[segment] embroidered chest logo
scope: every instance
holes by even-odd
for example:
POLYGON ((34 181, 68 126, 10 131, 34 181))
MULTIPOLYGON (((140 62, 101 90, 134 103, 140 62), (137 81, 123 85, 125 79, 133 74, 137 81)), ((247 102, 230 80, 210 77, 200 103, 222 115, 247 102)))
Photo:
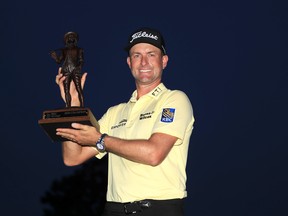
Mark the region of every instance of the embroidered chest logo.
POLYGON ((161 120, 162 122, 166 122, 168 123, 173 122, 174 118, 175 110, 174 108, 164 108, 162 112, 161 120))
POLYGON ((155 112, 153 111, 149 112, 143 114, 140 114, 139 120, 147 119, 152 117, 152 114, 155 112))
POLYGON ((126 125, 127 119, 124 119, 122 120, 117 124, 111 127, 111 129, 113 129, 121 127, 126 125))
POLYGON ((152 93, 153 96, 156 96, 162 91, 160 87, 157 87, 152 93))

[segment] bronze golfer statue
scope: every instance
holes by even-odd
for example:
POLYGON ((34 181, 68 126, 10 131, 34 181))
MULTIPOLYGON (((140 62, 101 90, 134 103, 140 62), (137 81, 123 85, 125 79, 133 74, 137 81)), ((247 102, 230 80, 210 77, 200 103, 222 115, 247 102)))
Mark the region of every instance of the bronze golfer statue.
POLYGON ((67 32, 64 36, 65 47, 57 50, 61 50, 58 56, 56 50, 50 52, 51 57, 59 64, 63 63, 62 66, 61 72, 66 78, 63 83, 64 85, 65 97, 66 103, 66 107, 71 107, 71 103, 70 86, 71 82, 73 81, 77 90, 80 103, 80 107, 84 107, 83 90, 81 86, 82 68, 84 61, 83 49, 77 46, 79 38, 78 34, 75 32, 67 32))
POLYGON ((82 67, 84 63, 83 53, 83 49, 77 46, 79 38, 78 34, 75 32, 67 32, 64 36, 65 47, 51 51, 50 50, 50 55, 58 64, 62 64, 60 73, 65 77, 63 84, 65 96, 66 107, 64 108, 48 110, 44 111, 42 117, 38 122, 38 123, 45 131, 48 136, 54 141, 62 141, 67 140, 57 135, 56 134, 56 128, 71 128, 71 123, 79 123, 88 125, 92 125, 99 129, 99 125, 91 110, 84 107, 83 90, 81 85, 82 71, 82 67), (70 88, 71 84, 75 84, 75 89, 77 90, 80 103, 80 106, 71 106, 71 99, 70 88))

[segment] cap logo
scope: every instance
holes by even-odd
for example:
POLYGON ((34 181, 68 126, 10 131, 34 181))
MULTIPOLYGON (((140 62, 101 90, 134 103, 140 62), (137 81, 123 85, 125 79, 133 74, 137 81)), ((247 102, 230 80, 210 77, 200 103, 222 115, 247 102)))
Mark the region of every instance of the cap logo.
POLYGON ((157 41, 158 40, 158 36, 156 35, 151 34, 153 33, 148 33, 144 31, 145 32, 140 31, 136 33, 131 36, 132 38, 130 41, 131 44, 134 40, 142 37, 149 38, 153 39, 157 41))

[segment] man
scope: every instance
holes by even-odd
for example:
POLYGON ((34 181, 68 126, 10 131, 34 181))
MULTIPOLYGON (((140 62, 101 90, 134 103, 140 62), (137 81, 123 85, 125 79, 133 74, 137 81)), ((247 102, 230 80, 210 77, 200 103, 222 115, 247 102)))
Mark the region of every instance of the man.
MULTIPOLYGON (((184 215, 183 210, 184 199, 187 195, 186 188, 186 163, 190 136, 192 132, 194 120, 191 103, 183 91, 167 89, 161 81, 163 70, 167 65, 168 61, 164 40, 159 31, 148 28, 142 28, 131 34, 126 49, 128 53, 127 63, 135 80, 136 88, 129 101, 110 108, 99 121, 100 131, 93 127, 75 123, 71 124, 74 129, 57 128, 57 134, 71 141, 63 142, 63 158, 66 165, 71 166, 80 164, 92 157, 101 158, 108 153, 109 160, 107 200, 104 216, 133 214, 154 216, 158 215, 173 216, 184 215)), ((63 88, 62 83, 65 78, 59 73, 56 78, 61 90, 63 99, 63 88)), ((75 106, 80 105, 74 90, 72 102, 75 106)), ((83 74, 82 85, 84 84, 87 74, 83 74)))

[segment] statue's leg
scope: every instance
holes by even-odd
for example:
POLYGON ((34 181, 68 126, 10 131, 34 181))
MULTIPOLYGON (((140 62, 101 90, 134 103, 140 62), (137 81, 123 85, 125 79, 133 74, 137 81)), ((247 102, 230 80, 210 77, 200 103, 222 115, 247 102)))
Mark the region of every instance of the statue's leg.
POLYGON ((71 76, 67 75, 69 76, 66 76, 66 78, 63 83, 64 85, 65 96, 66 104, 67 107, 71 107, 71 99, 70 90, 71 76))
POLYGON ((76 89, 78 93, 78 97, 80 102, 80 107, 84 107, 83 89, 82 88, 81 83, 81 79, 82 75, 78 73, 74 73, 73 76, 74 74, 73 79, 73 81, 75 84, 76 89))

